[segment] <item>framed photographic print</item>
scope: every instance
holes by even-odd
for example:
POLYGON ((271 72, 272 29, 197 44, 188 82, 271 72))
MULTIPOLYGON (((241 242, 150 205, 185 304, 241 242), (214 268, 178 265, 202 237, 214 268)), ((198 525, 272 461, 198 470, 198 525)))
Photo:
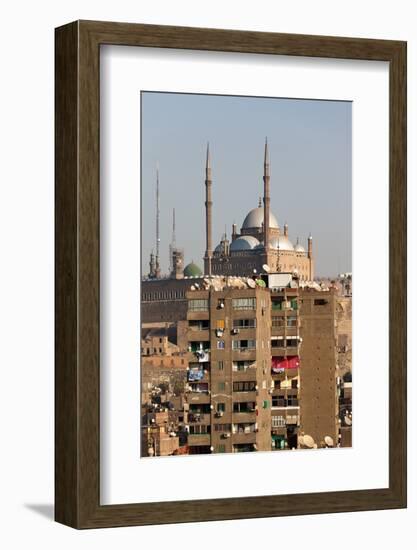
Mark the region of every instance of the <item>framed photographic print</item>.
POLYGON ((80 21, 56 29, 56 520, 75 529, 398 508, 406 507, 406 43, 393 41, 80 21))

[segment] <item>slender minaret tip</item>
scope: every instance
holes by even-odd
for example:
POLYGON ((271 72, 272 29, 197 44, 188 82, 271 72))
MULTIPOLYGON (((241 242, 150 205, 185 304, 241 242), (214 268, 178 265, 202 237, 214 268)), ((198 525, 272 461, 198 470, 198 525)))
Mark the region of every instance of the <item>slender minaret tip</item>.
POLYGON ((265 141, 265 145, 264 162, 265 164, 269 164, 269 154, 268 141, 266 136, 265 141))
POLYGON ((206 161, 206 169, 211 168, 210 150, 209 142, 207 142, 207 146, 206 161))

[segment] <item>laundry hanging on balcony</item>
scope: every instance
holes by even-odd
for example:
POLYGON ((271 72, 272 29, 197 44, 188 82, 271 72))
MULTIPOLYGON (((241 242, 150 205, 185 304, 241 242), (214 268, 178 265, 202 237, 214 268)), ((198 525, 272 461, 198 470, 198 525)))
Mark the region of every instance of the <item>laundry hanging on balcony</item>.
POLYGON ((299 356, 290 356, 286 357, 272 357, 271 364, 271 368, 273 373, 279 373, 284 372, 285 369, 292 369, 299 368, 300 364, 299 356))
POLYGON ((204 372, 203 365, 199 365, 191 367, 190 366, 188 373, 188 381, 192 382, 195 381, 201 381, 204 376, 204 372))

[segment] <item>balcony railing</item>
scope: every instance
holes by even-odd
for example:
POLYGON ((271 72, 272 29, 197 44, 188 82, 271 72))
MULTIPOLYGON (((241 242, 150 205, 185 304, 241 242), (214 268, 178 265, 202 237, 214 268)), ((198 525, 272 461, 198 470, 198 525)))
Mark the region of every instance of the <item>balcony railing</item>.
POLYGON ((189 434, 188 437, 188 445, 191 446, 206 446, 210 445, 211 441, 211 437, 210 434, 189 434))
POLYGON ((188 413, 188 423, 191 424, 210 424, 211 422, 211 415, 206 413, 207 414, 201 413, 188 413))

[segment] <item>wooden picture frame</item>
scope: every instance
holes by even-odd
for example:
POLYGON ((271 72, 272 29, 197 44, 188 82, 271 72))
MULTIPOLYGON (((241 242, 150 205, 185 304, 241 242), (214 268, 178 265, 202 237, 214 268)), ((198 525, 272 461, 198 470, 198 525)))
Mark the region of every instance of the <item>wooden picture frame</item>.
POLYGON ((269 33, 87 21, 77 21, 56 29, 56 325, 55 478, 56 484, 55 521, 77 528, 91 528, 233 519, 402 508, 406 507, 406 147, 406 42, 269 33), (384 61, 389 62, 390 99, 389 146, 389 215, 390 241, 395 237, 396 245, 389 248, 389 393, 389 488, 318 493, 116 505, 100 505, 99 488, 100 403, 99 304, 99 201, 99 66, 100 46, 105 44, 297 56, 384 61))

